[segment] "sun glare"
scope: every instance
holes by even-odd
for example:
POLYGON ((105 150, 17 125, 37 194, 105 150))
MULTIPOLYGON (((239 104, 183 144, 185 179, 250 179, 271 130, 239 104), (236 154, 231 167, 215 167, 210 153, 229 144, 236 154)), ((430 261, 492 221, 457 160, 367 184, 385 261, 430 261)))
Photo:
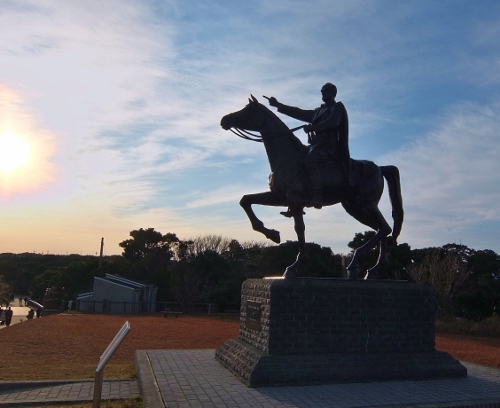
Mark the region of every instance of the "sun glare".
POLYGON ((28 142, 22 137, 13 133, 4 133, 0 135, 0 168, 4 173, 8 173, 17 168, 27 163, 30 155, 30 150, 28 142))

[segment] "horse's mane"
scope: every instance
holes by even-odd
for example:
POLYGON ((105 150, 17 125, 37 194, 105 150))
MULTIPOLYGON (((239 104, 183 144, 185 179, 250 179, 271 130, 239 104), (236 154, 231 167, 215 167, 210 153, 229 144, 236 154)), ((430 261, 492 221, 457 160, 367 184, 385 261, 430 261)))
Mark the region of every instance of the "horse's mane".
POLYGON ((272 121, 276 122, 277 124, 283 130, 279 130, 275 133, 287 133, 291 139, 293 147, 297 149, 300 149, 305 147, 301 141, 277 115, 266 106, 255 100, 250 103, 255 103, 264 111, 266 115, 270 117, 272 121))

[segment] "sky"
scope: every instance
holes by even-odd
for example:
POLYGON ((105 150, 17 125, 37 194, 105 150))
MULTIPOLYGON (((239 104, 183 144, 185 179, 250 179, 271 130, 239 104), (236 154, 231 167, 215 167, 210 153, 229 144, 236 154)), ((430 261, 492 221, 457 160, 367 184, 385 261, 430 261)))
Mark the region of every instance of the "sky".
MULTIPOLYGON (((121 254, 119 243, 129 238, 129 231, 150 227, 164 234, 171 232, 184 239, 216 234, 243 242, 264 242, 266 237, 253 230, 238 201, 245 194, 267 191, 270 168, 262 144, 240 139, 220 127, 220 117, 245 107, 251 94, 266 104, 263 95, 276 97, 280 102, 312 110, 321 104, 320 89, 325 82, 335 83, 349 115, 351 157, 399 167, 406 218, 398 241, 416 249, 456 243, 478 250, 488 249, 500 253, 500 4, 497 0, 466 1, 332 0, 249 0, 242 2, 218 0, 22 0, 0 0, 0 253, 98 254, 103 237, 105 255, 121 254)), ((349 253, 348 243, 356 233, 369 230, 337 205, 320 210, 306 209, 306 240, 331 248, 334 253, 349 253)), ((292 221, 279 215, 280 208, 255 206, 256 215, 270 228, 280 230, 282 241, 296 240, 292 221)), ((391 225, 391 210, 386 190, 379 206, 391 225)), ((277 114, 291 128, 303 123, 277 114)), ((306 135, 299 130, 295 133, 306 144, 306 135)))

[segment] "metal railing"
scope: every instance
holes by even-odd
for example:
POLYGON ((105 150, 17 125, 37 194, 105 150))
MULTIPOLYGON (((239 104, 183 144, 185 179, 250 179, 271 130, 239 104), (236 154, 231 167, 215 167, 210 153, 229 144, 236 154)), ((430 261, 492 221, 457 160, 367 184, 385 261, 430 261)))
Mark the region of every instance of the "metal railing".
MULTIPOLYGON (((72 303, 72 308, 83 313, 99 313, 122 314, 130 314, 153 313, 160 312, 165 310, 192 313, 205 313, 209 314, 218 312, 218 305, 213 303, 203 303, 192 305, 189 307, 183 306, 176 302, 154 302, 156 303, 143 302, 121 301, 123 302, 110 301, 82 300, 78 300, 72 303)), ((63 311, 69 309, 63 305, 63 311)))
POLYGON ((93 408, 99 408, 100 406, 102 390, 103 376, 104 369, 106 365, 115 352, 129 332, 130 330, 130 325, 127 320, 119 331, 101 356, 96 370, 94 385, 94 389, 93 408))

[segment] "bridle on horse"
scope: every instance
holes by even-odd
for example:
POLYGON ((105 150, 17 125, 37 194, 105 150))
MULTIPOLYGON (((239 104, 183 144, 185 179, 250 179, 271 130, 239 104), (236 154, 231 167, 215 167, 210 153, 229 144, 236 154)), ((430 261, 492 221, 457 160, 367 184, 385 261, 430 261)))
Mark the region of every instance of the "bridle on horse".
MULTIPOLYGON (((262 136, 240 128, 234 127, 229 129, 231 132, 240 137, 244 139, 249 140, 256 142, 263 142, 263 140, 262 136)), ((302 125, 289 130, 293 133, 295 131, 303 128, 307 125, 302 125)))

